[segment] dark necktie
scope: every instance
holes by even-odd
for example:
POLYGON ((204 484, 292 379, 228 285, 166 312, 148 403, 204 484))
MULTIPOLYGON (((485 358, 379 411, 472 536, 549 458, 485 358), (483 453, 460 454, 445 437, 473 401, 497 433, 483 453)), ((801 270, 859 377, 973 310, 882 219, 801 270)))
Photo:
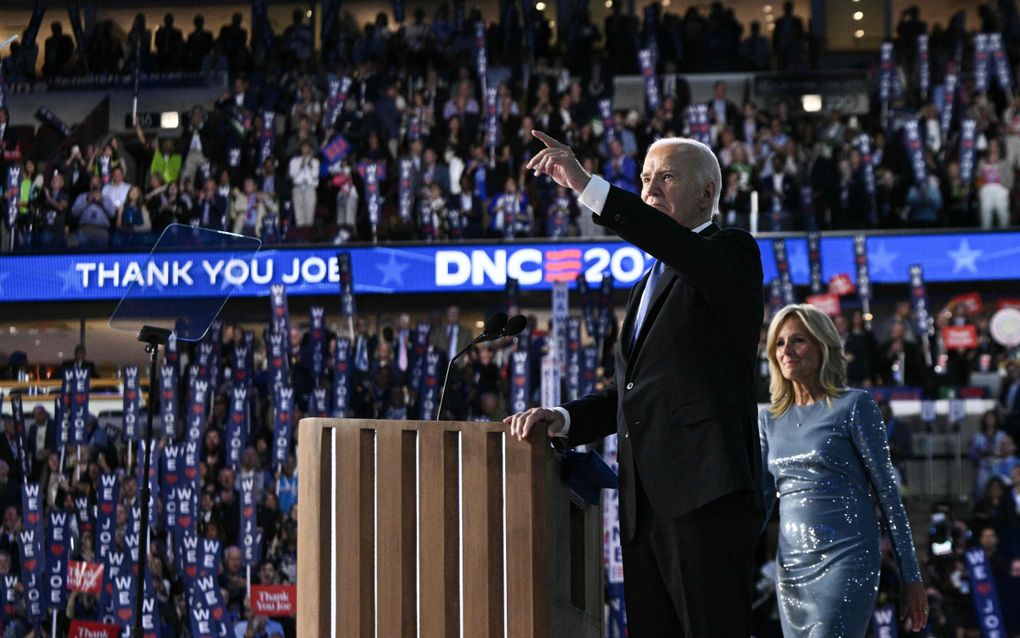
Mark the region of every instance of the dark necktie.
POLYGON ((634 324, 634 328, 631 339, 632 346, 636 342, 647 313, 656 286, 661 276, 664 271, 664 267, 661 261, 656 260, 651 269, 644 289, 639 304, 634 324))

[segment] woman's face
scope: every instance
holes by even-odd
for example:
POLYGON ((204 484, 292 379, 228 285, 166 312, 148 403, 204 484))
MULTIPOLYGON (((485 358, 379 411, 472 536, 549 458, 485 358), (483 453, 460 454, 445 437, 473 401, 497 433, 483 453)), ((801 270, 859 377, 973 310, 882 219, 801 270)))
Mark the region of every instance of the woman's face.
POLYGON ((788 380, 801 383, 814 383, 818 378, 821 365, 821 349, 817 343, 808 331, 799 317, 793 315, 786 319, 777 334, 775 355, 783 376, 788 380))

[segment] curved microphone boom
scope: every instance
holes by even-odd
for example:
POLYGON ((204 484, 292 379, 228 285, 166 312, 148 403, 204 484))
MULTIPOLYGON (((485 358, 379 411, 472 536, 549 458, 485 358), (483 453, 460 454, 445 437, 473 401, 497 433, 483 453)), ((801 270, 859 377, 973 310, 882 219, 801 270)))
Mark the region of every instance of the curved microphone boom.
POLYGON ((490 341, 503 336, 509 324, 506 313, 498 312, 485 319, 483 332, 474 339, 464 348, 454 356, 449 359, 443 384, 441 396, 435 420, 440 421, 453 363, 469 349, 478 343, 485 341, 490 341))

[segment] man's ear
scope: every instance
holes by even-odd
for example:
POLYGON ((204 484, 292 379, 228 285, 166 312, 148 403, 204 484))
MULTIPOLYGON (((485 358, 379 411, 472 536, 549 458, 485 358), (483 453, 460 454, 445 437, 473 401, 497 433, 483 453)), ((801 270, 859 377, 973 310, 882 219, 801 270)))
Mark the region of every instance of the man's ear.
POLYGON ((706 207, 711 208, 716 192, 716 185, 714 181, 710 180, 704 184, 702 195, 702 202, 706 207))

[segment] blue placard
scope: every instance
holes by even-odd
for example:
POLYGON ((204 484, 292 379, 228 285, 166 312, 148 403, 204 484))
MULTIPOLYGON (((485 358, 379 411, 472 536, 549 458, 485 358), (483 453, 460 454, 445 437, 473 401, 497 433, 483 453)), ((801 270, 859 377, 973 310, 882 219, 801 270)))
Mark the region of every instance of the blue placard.
MULTIPOLYGON (((234 297, 269 297, 271 284, 286 284, 287 295, 334 295, 340 287, 336 253, 329 246, 261 251, 252 261, 234 260, 229 253, 206 251, 169 255, 164 263, 150 267, 144 253, 17 255, 0 257, 0 298, 7 302, 116 300, 122 297, 133 280, 161 288, 168 298, 219 297, 226 285, 238 284, 234 297)), ((503 291, 508 278, 517 279, 522 290, 550 290, 553 281, 582 274, 589 283, 599 282, 606 271, 623 287, 634 284, 652 262, 645 251, 623 242, 534 243, 462 244, 445 246, 357 247, 349 248, 358 294, 503 291)), ((907 265, 921 263, 928 283, 1020 279, 1020 232, 870 235, 866 240, 871 283, 908 284, 907 265)), ((856 277, 852 236, 842 235, 821 238, 822 275, 826 281, 837 273, 856 277)), ((811 282, 807 236, 786 237, 789 271, 795 285, 807 285, 811 282)), ((777 276, 771 237, 759 239, 765 283, 777 276)))

